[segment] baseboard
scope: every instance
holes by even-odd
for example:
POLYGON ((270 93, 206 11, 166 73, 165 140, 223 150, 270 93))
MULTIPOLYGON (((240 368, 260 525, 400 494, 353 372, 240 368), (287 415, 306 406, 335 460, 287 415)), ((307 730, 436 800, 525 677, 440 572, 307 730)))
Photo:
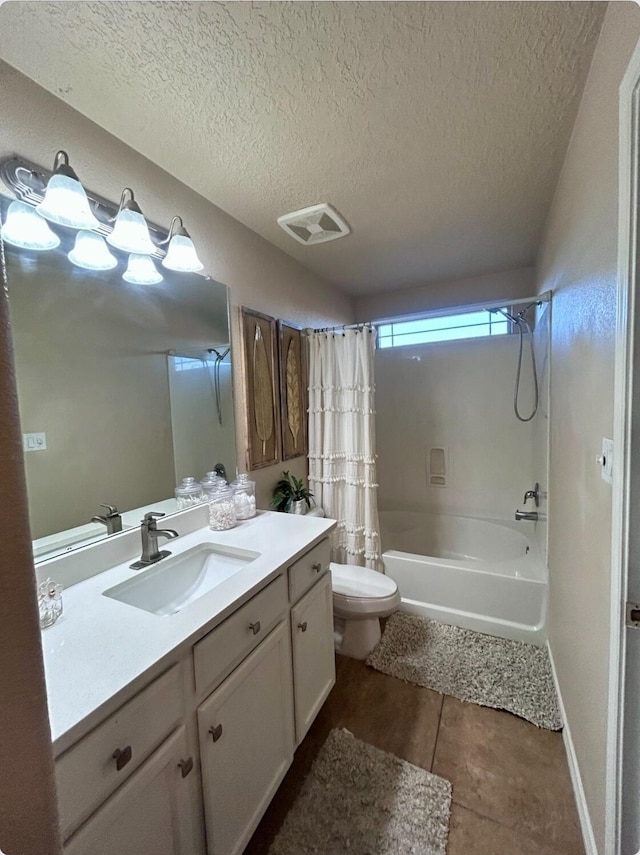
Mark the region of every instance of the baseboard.
POLYGON ((576 753, 564 705, 551 648, 547 640, 547 646, 560 712, 564 725, 562 733, 574 795, 578 812, 586 855, 598 855, 597 847, 581 777, 576 753))

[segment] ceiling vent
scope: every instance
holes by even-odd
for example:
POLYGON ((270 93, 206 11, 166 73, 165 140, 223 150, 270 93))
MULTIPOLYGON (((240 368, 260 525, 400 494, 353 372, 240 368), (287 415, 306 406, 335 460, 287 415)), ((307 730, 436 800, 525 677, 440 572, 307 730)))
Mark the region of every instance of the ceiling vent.
POLYGON ((329 204, 323 203, 284 215, 278 218, 277 222, 289 235, 302 244, 309 245, 327 242, 350 234, 350 228, 341 216, 329 204))

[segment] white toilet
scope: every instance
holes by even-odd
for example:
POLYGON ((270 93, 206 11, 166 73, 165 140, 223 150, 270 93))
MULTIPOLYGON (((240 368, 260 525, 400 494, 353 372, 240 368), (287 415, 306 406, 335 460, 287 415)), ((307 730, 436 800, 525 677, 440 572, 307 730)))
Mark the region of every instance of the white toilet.
POLYGON ((399 608, 401 598, 396 583, 388 576, 365 567, 347 564, 340 564, 331 562, 330 567, 332 579, 334 622, 336 649, 338 653, 356 659, 365 659, 381 638, 380 618, 389 616, 399 608))

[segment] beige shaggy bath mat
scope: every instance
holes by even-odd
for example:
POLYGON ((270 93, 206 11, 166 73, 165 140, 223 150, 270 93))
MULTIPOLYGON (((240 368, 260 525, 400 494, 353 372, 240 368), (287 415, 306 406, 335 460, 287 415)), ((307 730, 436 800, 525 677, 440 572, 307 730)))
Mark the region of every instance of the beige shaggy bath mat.
POLYGON ((444 855, 447 841, 451 800, 451 785, 448 781, 357 739, 349 731, 333 729, 322 747, 304 784, 269 851, 269 855, 374 855, 444 855))
POLYGON ((495 637, 419 617, 396 612, 388 621, 382 638, 367 660, 367 664, 384 673, 465 701, 511 712, 543 728, 559 731, 563 726, 557 700, 547 649, 520 642, 495 637))

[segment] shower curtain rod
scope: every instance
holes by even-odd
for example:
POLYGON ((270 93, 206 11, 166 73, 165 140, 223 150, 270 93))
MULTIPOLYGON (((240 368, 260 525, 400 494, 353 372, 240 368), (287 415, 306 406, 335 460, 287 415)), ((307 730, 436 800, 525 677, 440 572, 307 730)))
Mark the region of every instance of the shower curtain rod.
POLYGON ((367 328, 371 333, 374 328, 374 322, 365 322, 350 324, 344 324, 330 327, 313 329, 311 327, 304 330, 304 334, 319 333, 329 333, 342 332, 348 330, 362 331, 367 328))
POLYGON ((304 329, 304 334, 319 333, 332 333, 355 329, 360 331, 366 329, 372 330, 378 325, 386 323, 422 318, 426 316, 433 316, 444 315, 463 309, 467 311, 477 311, 528 304, 538 304, 550 302, 553 291, 549 290, 538 295, 514 299, 500 299, 478 303, 463 304, 444 307, 430 311, 420 312, 398 316, 389 316, 369 321, 315 329, 309 328, 304 329))
POLYGON ((491 301, 487 301, 446 306, 436 309, 417 312, 396 316, 386 316, 367 323, 376 327, 381 324, 446 315, 464 310, 470 312, 528 304, 537 304, 550 302, 552 297, 552 289, 537 295, 515 299, 499 298, 491 301))

